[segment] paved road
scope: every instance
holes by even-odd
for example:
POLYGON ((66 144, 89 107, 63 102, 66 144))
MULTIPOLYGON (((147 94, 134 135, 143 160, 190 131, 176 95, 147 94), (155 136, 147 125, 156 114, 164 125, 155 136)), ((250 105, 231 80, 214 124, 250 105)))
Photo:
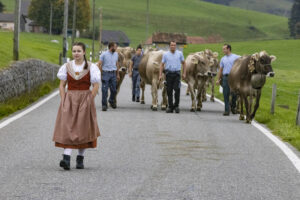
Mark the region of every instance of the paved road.
POLYGON ((130 89, 130 81, 127 77, 122 86, 119 98, 119 108, 115 110, 110 109, 106 112, 100 111, 100 96, 96 100, 97 112, 102 136, 98 142, 98 148, 86 152, 85 162, 86 170, 75 170, 75 152, 73 152, 71 171, 64 171, 58 165, 62 153, 62 149, 55 148, 51 139, 59 102, 59 95, 52 99, 42 106, 0 130, 0 200, 21 199, 40 200, 44 199, 85 200, 101 199, 106 200, 126 199, 135 200, 146 200, 150 199, 159 200, 218 200, 253 200, 258 199, 267 200, 300 200, 300 175, 282 151, 254 127, 241 122, 237 120, 238 116, 222 117, 223 107, 217 103, 206 102, 202 112, 194 113, 189 112, 190 98, 181 94, 181 114, 167 114, 161 111, 154 112, 149 110, 151 101, 150 86, 146 87, 146 105, 131 102, 130 89))

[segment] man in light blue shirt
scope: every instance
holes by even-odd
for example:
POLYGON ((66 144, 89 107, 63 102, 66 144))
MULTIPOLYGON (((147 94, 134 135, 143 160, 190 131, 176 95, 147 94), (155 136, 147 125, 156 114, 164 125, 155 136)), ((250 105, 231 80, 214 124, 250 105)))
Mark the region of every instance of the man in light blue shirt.
POLYGON ((107 110, 107 106, 108 88, 110 89, 110 93, 109 102, 112 108, 116 109, 116 103, 114 100, 117 92, 116 88, 117 84, 117 80, 119 80, 119 74, 118 57, 118 53, 116 52, 117 46, 114 42, 110 42, 108 46, 109 50, 101 54, 99 63, 99 67, 101 72, 102 78, 102 110, 105 111, 107 110))
POLYGON ((170 41, 170 51, 167 52, 163 54, 162 63, 160 69, 160 73, 159 78, 161 81, 162 77, 162 73, 165 69, 168 100, 168 106, 167 113, 171 113, 175 110, 176 114, 180 112, 179 108, 181 77, 181 65, 183 65, 183 79, 185 79, 186 73, 186 67, 183 54, 180 51, 176 50, 176 42, 172 41, 171 43, 170 41), (175 92, 175 103, 173 103, 173 89, 175 92))
POLYGON ((232 96, 231 105, 231 110, 233 114, 236 114, 236 94, 232 93, 230 93, 230 90, 228 82, 228 76, 234 63, 240 56, 235 54, 231 53, 231 45, 227 44, 226 43, 223 47, 223 53, 226 55, 221 59, 220 64, 220 68, 217 81, 216 82, 217 86, 218 85, 220 84, 220 80, 222 80, 223 94, 224 98, 225 106, 225 111, 223 114, 224 116, 228 116, 230 112, 230 105, 229 98, 230 100, 230 95, 232 96), (221 78, 222 75, 222 79, 221 78))

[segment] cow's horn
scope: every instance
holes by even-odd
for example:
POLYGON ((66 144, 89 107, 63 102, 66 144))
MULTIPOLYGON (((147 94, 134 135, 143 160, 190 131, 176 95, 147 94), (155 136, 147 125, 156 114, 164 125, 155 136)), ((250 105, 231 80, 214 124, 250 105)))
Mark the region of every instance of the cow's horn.
POLYGON ((214 58, 218 58, 219 55, 218 52, 214 52, 213 55, 214 58))
POLYGON ((277 58, 276 56, 272 55, 269 57, 271 58, 271 62, 275 61, 277 58))
POLYGON ((260 60, 259 59, 259 53, 255 53, 250 57, 256 61, 260 60))

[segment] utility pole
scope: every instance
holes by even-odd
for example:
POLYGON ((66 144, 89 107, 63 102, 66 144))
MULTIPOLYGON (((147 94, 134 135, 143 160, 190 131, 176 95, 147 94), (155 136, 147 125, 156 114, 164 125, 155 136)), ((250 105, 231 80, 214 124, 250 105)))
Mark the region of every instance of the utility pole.
POLYGON ((94 60, 94 50, 95 44, 94 46, 95 40, 95 0, 93 0, 93 4, 92 17, 92 25, 93 33, 93 37, 92 41, 93 39, 92 44, 92 57, 94 60))
POLYGON ((147 7, 146 22, 146 40, 147 40, 149 33, 149 0, 147 0, 147 7))
POLYGON ((14 17, 15 15, 14 22, 14 37, 13 41, 14 45, 13 52, 13 60, 15 60, 15 61, 19 60, 19 40, 20 24, 20 14, 21 0, 15 0, 15 12, 14 17))
POLYGON ((77 4, 77 0, 74 0, 73 14, 73 18, 72 31, 72 44, 73 46, 74 42, 76 35, 76 18, 77 4))
POLYGON ((64 24, 63 29, 63 63, 66 63, 67 61, 67 37, 68 21, 68 0, 64 0, 64 19, 63 26, 64 24))
POLYGON ((102 8, 100 8, 99 11, 100 24, 99 25, 99 43, 100 47, 99 45, 99 51, 103 50, 102 49, 102 8))
POLYGON ((50 23, 49 30, 49 34, 52 35, 52 26, 53 12, 53 3, 54 2, 50 1, 50 23))

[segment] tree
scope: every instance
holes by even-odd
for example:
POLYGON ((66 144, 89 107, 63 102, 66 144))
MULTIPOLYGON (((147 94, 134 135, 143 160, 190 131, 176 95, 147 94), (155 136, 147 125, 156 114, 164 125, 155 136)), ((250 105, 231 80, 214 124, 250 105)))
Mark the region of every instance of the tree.
POLYGON ((296 25, 299 21, 300 23, 300 0, 294 0, 294 4, 293 4, 291 12, 291 16, 290 16, 288 24, 289 24, 290 35, 293 37, 296 37, 296 25))
MULTIPOLYGON (((62 21, 63 21, 64 4, 64 0, 32 0, 29 9, 29 18, 33 20, 38 24, 46 28, 49 32, 50 20, 50 2, 54 3, 53 4, 53 15, 52 28, 52 32, 58 34, 62 33, 63 25, 62 21)), ((77 1, 76 24, 76 29, 81 30, 88 28, 90 19, 90 9, 89 0, 81 0, 77 1)), ((69 7, 69 16, 72 16, 73 10, 74 0, 70 0, 69 7)), ((69 17, 68 28, 72 28, 72 17, 69 17)))
POLYGON ((296 39, 300 39, 300 22, 297 22, 296 26, 295 24, 295 37, 296 39))
POLYGON ((0 12, 1 14, 4 10, 4 6, 5 7, 3 3, 0 1, 0 12))

